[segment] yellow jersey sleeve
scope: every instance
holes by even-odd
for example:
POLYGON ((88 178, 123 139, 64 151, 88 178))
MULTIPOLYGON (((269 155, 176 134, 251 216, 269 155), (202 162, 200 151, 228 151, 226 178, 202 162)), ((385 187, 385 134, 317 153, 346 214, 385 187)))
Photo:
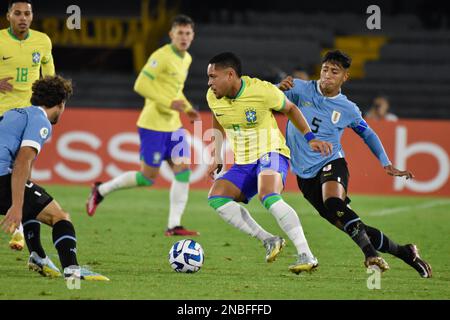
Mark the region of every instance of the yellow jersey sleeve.
POLYGON ((45 40, 47 44, 44 50, 43 55, 41 62, 41 71, 43 76, 54 76, 55 74, 55 67, 52 54, 52 44, 50 38, 47 36, 45 36, 45 40))
POLYGON ((183 92, 181 92, 179 98, 184 101, 186 106, 185 108, 185 112, 193 109, 193 106, 192 105, 185 96, 183 92))
POLYGON ((286 102, 286 98, 283 92, 278 88, 274 85, 268 82, 264 81, 263 80, 263 84, 266 100, 265 102, 267 106, 268 107, 273 110, 277 111, 281 111, 285 106, 286 102))
POLYGON ((156 52, 151 55, 146 64, 141 71, 135 83, 134 90, 143 97, 154 101, 160 105, 170 107, 171 103, 173 99, 166 94, 164 89, 162 86, 161 78, 165 70, 165 66, 166 62, 164 57, 160 52, 156 52))

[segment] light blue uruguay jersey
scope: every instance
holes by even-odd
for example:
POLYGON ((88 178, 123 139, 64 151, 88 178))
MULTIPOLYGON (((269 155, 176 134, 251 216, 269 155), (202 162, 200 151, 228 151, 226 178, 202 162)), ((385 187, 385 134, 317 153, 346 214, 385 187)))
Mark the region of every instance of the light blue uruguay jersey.
POLYGON ((52 127, 50 122, 47 117, 46 112, 40 107, 32 106, 27 108, 13 109, 5 113, 0 119, 0 176, 6 175, 12 172, 12 168, 16 157, 20 148, 26 146, 36 148, 38 155, 44 143, 50 138, 52 131, 52 127))
POLYGON ((383 166, 391 164, 378 137, 373 130, 371 130, 363 119, 360 111, 356 104, 348 100, 346 96, 340 93, 336 96, 332 97, 326 97, 321 93, 318 81, 305 81, 298 79, 294 79, 294 88, 284 92, 288 99, 298 106, 306 119, 317 139, 332 143, 333 147, 332 153, 328 156, 323 156, 319 153, 313 151, 303 136, 295 127, 291 122, 288 122, 286 133, 287 144, 291 151, 291 159, 292 169, 296 175, 306 179, 315 177, 320 170, 329 162, 339 158, 343 158, 345 155, 340 141, 345 128, 350 127, 361 136, 372 151, 378 158, 383 166))

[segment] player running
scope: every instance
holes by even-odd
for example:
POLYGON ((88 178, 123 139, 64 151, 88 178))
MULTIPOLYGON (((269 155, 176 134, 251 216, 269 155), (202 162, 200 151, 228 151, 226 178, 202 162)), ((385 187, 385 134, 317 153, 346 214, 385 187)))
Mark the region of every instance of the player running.
POLYGON ((248 203, 253 196, 257 194, 264 207, 275 217, 282 230, 286 233, 297 249, 299 259, 288 269, 295 273, 312 270, 318 266, 318 262, 310 250, 299 219, 295 210, 284 201, 281 195, 288 170, 290 153, 283 136, 279 130, 272 111, 278 111, 286 115, 298 129, 306 145, 316 152, 327 154, 331 151, 332 145, 316 140, 300 111, 283 94, 278 88, 268 82, 242 75, 240 59, 230 52, 220 54, 211 59, 208 66, 209 88, 207 95, 208 104, 213 114, 213 128, 221 131, 214 134, 215 147, 214 160, 208 171, 211 177, 222 170, 223 162, 221 158, 222 143, 225 133, 231 141, 236 163, 222 176, 215 181, 209 193, 208 200, 209 205, 218 212, 223 219, 240 230, 262 241, 266 249, 266 262, 273 262, 285 246, 285 240, 266 231, 252 218, 248 210, 237 202, 248 203))
POLYGON ((394 167, 389 159, 379 138, 363 119, 359 108, 345 96, 341 92, 342 85, 348 78, 351 59, 345 54, 337 50, 328 52, 323 59, 319 81, 305 81, 288 77, 279 84, 280 89, 284 91, 287 98, 297 105, 302 112, 318 138, 332 143, 333 151, 330 155, 324 158, 311 151, 308 145, 297 131, 292 122, 288 123, 286 132, 287 144, 291 150, 292 156, 291 163, 297 178, 298 185, 304 196, 315 208, 321 216, 341 230, 348 234, 364 253, 366 267, 376 265, 383 271, 389 269, 388 263, 378 255, 377 251, 389 253, 401 259, 416 270, 421 277, 428 278, 432 276, 431 266, 419 256, 417 246, 413 244, 399 245, 389 238, 379 230, 363 223, 359 217, 349 206, 350 200, 347 195, 349 173, 340 141, 345 128, 349 127, 362 138, 372 152, 378 159, 388 175, 402 177, 413 178, 413 174, 408 171, 401 171, 394 167))
MULTIPOLYGON (((39 79, 41 70, 43 76, 56 74, 51 51, 52 49, 51 39, 45 34, 29 28, 33 19, 32 5, 30 0, 10 0, 6 17, 10 25, 7 29, 0 30, 0 116, 9 109, 30 106, 31 90, 32 83, 39 79)), ((24 235, 22 225, 20 225, 13 235, 9 244, 10 248, 16 250, 22 250, 24 246, 24 235)))
POLYGON ((51 196, 42 188, 29 180, 31 172, 32 164, 42 148, 44 143, 50 138, 52 131, 52 125, 56 124, 65 108, 65 103, 72 93, 72 83, 58 76, 48 76, 33 83, 31 101, 34 106, 23 108, 13 109, 5 113, 0 119, 0 214, 5 216, 0 225, 5 232, 12 233, 21 222, 28 231, 26 239, 27 246, 30 252, 28 263, 29 268, 49 277, 60 277, 61 273, 46 254, 40 242, 40 224, 44 223, 52 227, 53 242, 58 253, 65 277, 75 277, 86 280, 110 280, 85 268, 79 267, 76 254, 76 240, 75 231, 69 216, 51 196))
POLYGON ((141 171, 128 171, 111 180, 104 183, 96 182, 93 186, 86 205, 87 212, 90 216, 94 215, 98 205, 107 195, 116 190, 133 187, 148 187, 152 185, 158 174, 163 160, 167 161, 175 176, 170 189, 170 207, 168 225, 165 236, 177 235, 184 236, 199 235, 197 231, 188 230, 181 226, 181 219, 187 203, 189 190, 190 168, 190 147, 186 139, 186 134, 180 120, 180 112, 185 112, 191 121, 200 120, 199 115, 182 93, 192 59, 188 51, 194 37, 194 23, 188 16, 180 15, 174 18, 170 32, 171 43, 160 48, 153 53, 139 75, 134 86, 135 91, 145 98, 145 105, 137 123, 140 139, 141 171))

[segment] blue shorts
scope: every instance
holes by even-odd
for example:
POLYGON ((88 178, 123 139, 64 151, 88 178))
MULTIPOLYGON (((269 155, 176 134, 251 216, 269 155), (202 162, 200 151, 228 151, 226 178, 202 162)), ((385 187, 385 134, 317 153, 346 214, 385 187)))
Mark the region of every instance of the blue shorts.
POLYGON ((235 163, 224 175, 217 179, 218 180, 224 179, 229 181, 239 188, 246 198, 245 203, 249 203, 250 199, 258 193, 258 176, 261 171, 268 170, 273 170, 279 172, 282 177, 283 184, 285 184, 289 166, 289 160, 285 156, 275 152, 271 152, 264 155, 254 163, 241 165, 235 163))
POLYGON ((155 131, 138 127, 138 131, 140 139, 140 158, 148 165, 154 167, 160 167, 163 160, 169 160, 183 157, 190 158, 190 146, 187 140, 185 129, 181 128, 173 132, 167 132, 155 131))

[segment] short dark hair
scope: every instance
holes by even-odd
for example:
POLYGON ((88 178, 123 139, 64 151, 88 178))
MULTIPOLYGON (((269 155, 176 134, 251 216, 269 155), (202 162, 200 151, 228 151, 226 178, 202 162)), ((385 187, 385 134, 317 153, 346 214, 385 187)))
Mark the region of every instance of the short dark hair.
POLYGON ((32 86, 32 92, 31 103, 36 106, 41 106, 49 108, 53 107, 63 102, 68 100, 73 93, 72 82, 58 75, 53 76, 47 76, 41 79, 34 82, 32 86))
POLYGON ((215 64, 215 65, 223 68, 227 68, 229 67, 235 70, 236 73, 240 78, 242 74, 242 65, 240 60, 234 53, 230 52, 225 52, 217 55, 212 58, 209 62, 209 64, 215 64))
POLYGON ((172 21, 172 25, 171 28, 173 28, 179 25, 190 25, 194 30, 194 22, 189 16, 182 14, 178 14, 180 15, 175 16, 172 21))
POLYGON ((332 51, 328 51, 325 55, 322 61, 322 63, 329 62, 340 64, 343 68, 348 69, 351 65, 352 59, 345 53, 339 50, 334 50, 332 51))
POLYGON ((31 5, 32 5, 32 1, 30 0, 11 0, 9 1, 8 10, 10 10, 13 5, 13 4, 18 3, 27 3, 31 5))

